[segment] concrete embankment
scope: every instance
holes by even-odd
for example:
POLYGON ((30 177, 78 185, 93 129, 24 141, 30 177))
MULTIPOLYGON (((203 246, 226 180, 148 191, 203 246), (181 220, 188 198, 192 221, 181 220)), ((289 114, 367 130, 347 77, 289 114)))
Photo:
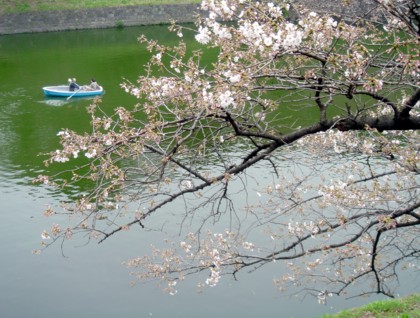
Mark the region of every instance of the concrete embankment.
POLYGON ((130 6, 88 9, 55 11, 51 11, 31 12, 15 14, 0 14, 0 34, 9 34, 39 32, 71 30, 97 28, 106 28, 118 26, 150 25, 167 23, 171 20, 175 20, 179 23, 191 22, 195 21, 196 14, 199 12, 199 4, 180 4, 176 5, 130 6))
MULTIPOLYGON (((194 22, 197 14, 202 14, 199 9, 199 4, 194 4, 159 5, 141 6, 128 6, 73 10, 32 12, 13 14, 0 14, 0 34, 9 34, 39 32, 85 29, 114 27, 119 26, 129 26, 161 24, 165 24, 174 19, 178 23, 194 22)), ((373 0, 350 0, 348 6, 343 6, 342 2, 338 0, 295 0, 317 12, 333 12, 339 16, 346 17, 372 15, 375 5, 373 0)))

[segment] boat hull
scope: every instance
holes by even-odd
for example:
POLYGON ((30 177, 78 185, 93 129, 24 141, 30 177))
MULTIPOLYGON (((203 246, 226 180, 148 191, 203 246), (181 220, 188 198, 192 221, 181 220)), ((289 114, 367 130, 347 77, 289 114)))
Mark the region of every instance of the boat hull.
POLYGON ((67 85, 60 85, 56 86, 47 86, 42 88, 45 95, 45 96, 66 97, 72 96, 73 97, 82 97, 93 96, 102 95, 103 93, 103 89, 101 86, 99 90, 87 90, 82 87, 78 90, 73 91, 69 91, 69 86, 67 85))

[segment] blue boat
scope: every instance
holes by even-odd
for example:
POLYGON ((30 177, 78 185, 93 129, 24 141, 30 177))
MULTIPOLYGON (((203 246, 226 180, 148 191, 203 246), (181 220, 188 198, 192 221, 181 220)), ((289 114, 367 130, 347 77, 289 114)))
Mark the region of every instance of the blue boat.
POLYGON ((83 97, 101 95, 104 93, 103 89, 100 85, 98 90, 94 90, 88 89, 82 86, 78 90, 72 91, 69 90, 69 86, 67 85, 60 85, 56 86, 47 86, 42 88, 44 93, 46 96, 65 97, 83 97))

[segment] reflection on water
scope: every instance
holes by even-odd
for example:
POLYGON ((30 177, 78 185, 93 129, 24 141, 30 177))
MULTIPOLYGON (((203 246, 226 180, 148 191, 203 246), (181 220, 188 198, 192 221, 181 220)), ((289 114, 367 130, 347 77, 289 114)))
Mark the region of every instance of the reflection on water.
POLYGON ((51 99, 45 98, 44 100, 40 101, 39 102, 39 103, 47 105, 47 106, 60 107, 70 103, 71 102, 65 99, 51 99))
POLYGON ((92 102, 95 98, 95 96, 90 96, 88 97, 73 97, 69 99, 65 97, 59 98, 61 97, 46 97, 42 100, 38 101, 39 103, 54 107, 59 107, 76 103, 81 100, 92 102))

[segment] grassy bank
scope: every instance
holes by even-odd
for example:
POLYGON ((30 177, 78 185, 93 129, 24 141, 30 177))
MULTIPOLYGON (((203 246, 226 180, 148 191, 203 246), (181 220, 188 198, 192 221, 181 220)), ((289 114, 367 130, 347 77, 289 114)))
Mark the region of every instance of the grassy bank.
POLYGON ((91 8, 119 6, 140 5, 176 4, 197 3, 201 2, 199 0, 0 0, 0 13, 18 13, 35 11, 58 10, 67 10, 91 8))
POLYGON ((401 299, 380 301, 374 302, 362 307, 343 311, 335 315, 325 315, 321 318, 420 318, 420 294, 415 294, 401 299))

